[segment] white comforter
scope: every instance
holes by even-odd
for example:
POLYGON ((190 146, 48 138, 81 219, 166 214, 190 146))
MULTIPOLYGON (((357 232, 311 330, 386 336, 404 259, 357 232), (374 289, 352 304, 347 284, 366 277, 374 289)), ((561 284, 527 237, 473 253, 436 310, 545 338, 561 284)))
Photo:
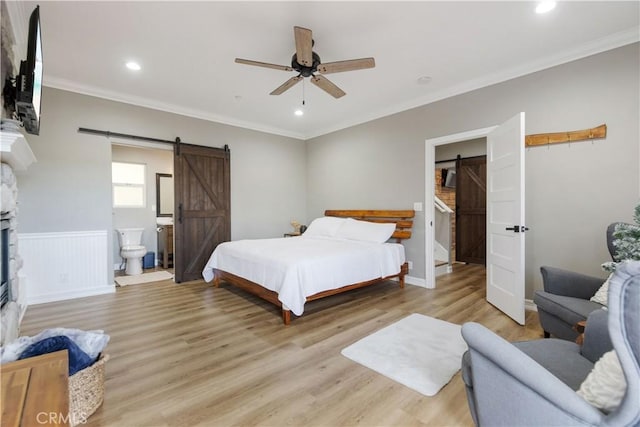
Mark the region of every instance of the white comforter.
POLYGON ((398 274, 401 266, 405 261, 404 247, 400 244, 390 243, 376 243, 321 237, 299 237, 233 241, 222 243, 213 252, 202 273, 205 280, 210 282, 214 277, 213 268, 222 270, 249 280, 277 293, 280 301, 296 315, 302 315, 307 297, 323 291, 329 290, 356 283, 398 274))

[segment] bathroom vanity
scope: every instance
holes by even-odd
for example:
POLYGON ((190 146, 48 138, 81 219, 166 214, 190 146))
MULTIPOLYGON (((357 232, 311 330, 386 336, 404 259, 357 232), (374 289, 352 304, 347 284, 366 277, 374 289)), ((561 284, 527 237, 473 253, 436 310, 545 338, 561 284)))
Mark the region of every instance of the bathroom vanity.
POLYGON ((174 188, 173 178, 172 174, 160 173, 156 173, 156 198, 157 216, 156 221, 157 227, 158 261, 160 266, 165 269, 173 267, 173 256, 174 252, 173 235, 173 218, 174 198, 173 194, 174 188))
POLYGON ((163 268, 169 268, 173 267, 173 224, 167 224, 165 225, 157 225, 158 239, 158 256, 160 261, 163 268))

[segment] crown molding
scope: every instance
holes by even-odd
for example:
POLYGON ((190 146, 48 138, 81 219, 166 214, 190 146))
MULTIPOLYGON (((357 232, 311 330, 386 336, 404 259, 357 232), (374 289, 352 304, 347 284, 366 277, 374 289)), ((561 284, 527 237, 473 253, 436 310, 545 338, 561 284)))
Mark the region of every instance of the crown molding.
POLYGON ((306 136, 306 139, 311 139, 384 117, 436 102, 441 100, 486 87, 547 69, 620 47, 639 42, 640 38, 640 25, 620 32, 612 34, 558 54, 550 56, 516 67, 470 80, 458 85, 441 90, 405 103, 395 105, 368 115, 363 115, 357 118, 342 122, 333 126, 320 129, 306 136))
POLYGON ((272 127, 259 123, 244 121, 199 110, 189 109, 176 105, 104 90, 92 86, 80 85, 68 80, 45 76, 44 85, 50 87, 166 112, 261 132, 302 140, 308 140, 384 117, 436 102, 448 98, 560 65, 640 41, 640 25, 590 42, 566 51, 530 62, 526 64, 476 78, 413 100, 370 113, 357 116, 328 127, 322 128, 306 133, 299 133, 284 129, 272 127))
POLYGON ((93 86, 85 85, 81 85, 68 80, 45 76, 44 86, 109 100, 184 116, 247 129, 301 140, 305 140, 305 135, 284 129, 266 126, 263 124, 239 120, 225 116, 212 114, 204 111, 186 108, 174 104, 164 103, 145 98, 132 96, 112 91, 107 91, 93 86))

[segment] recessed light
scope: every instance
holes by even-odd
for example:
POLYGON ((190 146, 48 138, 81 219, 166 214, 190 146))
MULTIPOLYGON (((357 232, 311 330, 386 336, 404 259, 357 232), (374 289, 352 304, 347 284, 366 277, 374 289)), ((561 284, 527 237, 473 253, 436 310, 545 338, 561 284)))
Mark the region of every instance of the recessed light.
POLYGON ((141 70, 141 66, 136 62, 132 61, 130 61, 126 63, 126 67, 131 70, 136 71, 137 71, 141 70))
POLYGON ((429 84, 432 80, 432 77, 428 76, 422 76, 417 79, 417 83, 421 85, 425 85, 429 84))
POLYGON ((294 113, 296 116, 300 116, 304 115, 304 111, 300 109, 299 109, 294 112, 294 113))
POLYGON ((538 4, 535 11, 539 14, 543 14, 548 12, 552 10, 556 7, 556 2, 554 1, 542 1, 538 3, 538 4))

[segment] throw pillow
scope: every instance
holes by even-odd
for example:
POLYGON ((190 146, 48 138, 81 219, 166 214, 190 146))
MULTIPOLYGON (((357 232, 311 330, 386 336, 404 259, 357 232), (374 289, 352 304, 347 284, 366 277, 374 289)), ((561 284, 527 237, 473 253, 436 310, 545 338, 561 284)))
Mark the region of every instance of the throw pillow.
POLYGON ((319 236, 324 237, 335 237, 337 232, 340 227, 346 220, 346 218, 332 217, 326 216, 314 219, 308 227, 303 235, 305 237, 315 237, 319 236))
POLYGON ((581 385, 577 393, 583 398, 591 404, 606 413, 613 411, 619 406, 625 393, 627 385, 620 363, 615 350, 611 350, 603 355, 595 364, 592 370, 581 385))
POLYGON ((602 305, 607 306, 608 298, 608 292, 609 282, 613 275, 613 272, 598 290, 594 296, 589 299, 592 301, 598 303, 602 305))
POLYGON ((341 225, 336 234, 336 237, 351 240, 379 243, 383 243, 387 241, 395 231, 396 227, 395 223, 375 223, 366 221, 358 220, 351 218, 347 218, 345 222, 341 225))

